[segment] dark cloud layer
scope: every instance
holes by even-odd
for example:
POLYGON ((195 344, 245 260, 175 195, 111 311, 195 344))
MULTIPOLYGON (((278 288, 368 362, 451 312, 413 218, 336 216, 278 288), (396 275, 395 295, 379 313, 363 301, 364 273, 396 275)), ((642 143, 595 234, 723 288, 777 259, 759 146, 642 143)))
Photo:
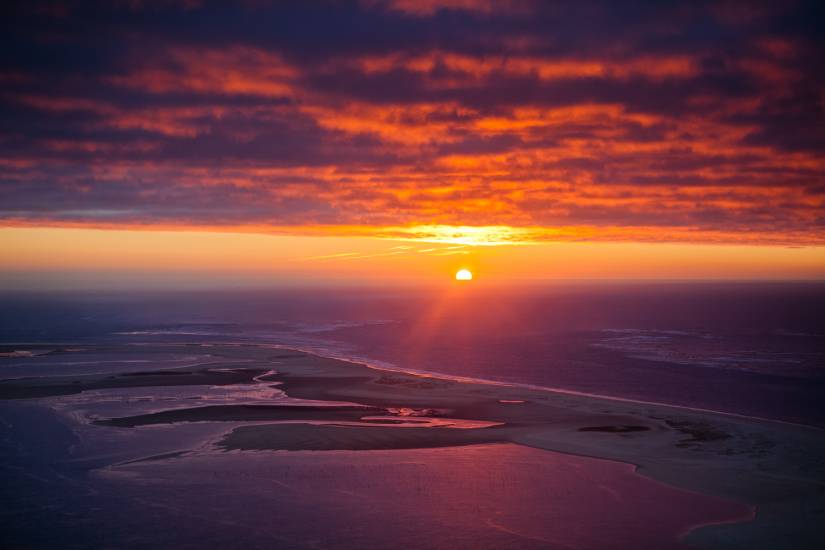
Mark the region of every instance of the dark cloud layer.
POLYGON ((353 226, 399 226, 416 224, 501 225, 554 228, 588 227, 587 237, 642 239, 820 243, 825 239, 825 44, 823 7, 820 2, 694 2, 690 3, 364 0, 360 2, 190 2, 22 2, 3 5, 0 52, 0 218, 6 224, 154 225, 284 227, 329 226, 331 232, 353 226))

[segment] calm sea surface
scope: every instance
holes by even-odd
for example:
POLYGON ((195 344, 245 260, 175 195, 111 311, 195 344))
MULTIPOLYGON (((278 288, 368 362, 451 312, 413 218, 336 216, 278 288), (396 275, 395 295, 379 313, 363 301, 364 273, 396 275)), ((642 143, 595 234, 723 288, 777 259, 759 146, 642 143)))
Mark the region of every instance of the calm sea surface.
MULTIPOLYGON (((48 293, 0 296, 0 339, 4 342, 84 342, 251 341, 295 346, 325 354, 368 361, 380 366, 540 386, 680 405, 825 426, 825 284, 781 283, 557 285, 505 289, 472 285, 435 289, 311 289, 272 291, 117 293, 48 293)), ((77 372, 79 365, 54 365, 49 373, 27 372, 23 360, 3 367, 0 377, 77 372)))

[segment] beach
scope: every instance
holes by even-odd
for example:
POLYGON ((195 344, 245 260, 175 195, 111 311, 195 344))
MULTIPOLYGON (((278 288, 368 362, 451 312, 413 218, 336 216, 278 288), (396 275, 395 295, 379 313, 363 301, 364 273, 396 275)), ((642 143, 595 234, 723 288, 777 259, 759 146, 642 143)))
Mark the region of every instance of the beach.
MULTIPOLYGON (((177 508, 240 525, 218 495, 235 491, 236 506, 257 502, 257 514, 281 514, 286 501, 297 503, 288 536, 305 542, 312 508, 347 522, 330 524, 319 547, 382 547, 394 527, 403 531, 417 525, 410 547, 665 548, 676 544, 699 548, 822 548, 825 544, 825 432, 818 428, 678 407, 379 369, 371 366, 268 345, 218 343, 150 344, 9 346, 5 362, 81 358, 120 362, 118 371, 59 376, 22 376, 0 380, 3 420, 13 428, 8 439, 37 439, 24 419, 30 412, 66 428, 66 446, 53 452, 53 464, 67 463, 102 494, 117 495, 118 506, 130 508, 121 495, 131 494, 154 505, 177 508), (282 492, 276 503, 260 495, 261 486, 282 492), (154 356, 168 362, 161 368, 148 368, 154 356), (174 357, 191 358, 180 367, 174 357), (143 362, 129 371, 129 361, 143 362)), ((151 542, 133 526, 117 532, 132 533, 134 546, 151 542)), ((178 546, 187 546, 186 534, 202 533, 203 526, 183 529, 178 546)), ((263 546, 273 541, 266 530, 252 538, 263 546)), ((3 522, 8 530, 14 518, 6 514, 3 522)))

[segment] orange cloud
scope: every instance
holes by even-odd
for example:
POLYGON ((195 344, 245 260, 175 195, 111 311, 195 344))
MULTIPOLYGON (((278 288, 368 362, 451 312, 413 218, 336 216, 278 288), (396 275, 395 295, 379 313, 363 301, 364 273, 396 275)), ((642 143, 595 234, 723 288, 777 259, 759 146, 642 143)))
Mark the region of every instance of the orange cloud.
MULTIPOLYGON (((124 45, 104 44, 91 60, 80 37, 64 37, 61 48, 37 34, 15 38, 65 64, 13 63, 0 74, 2 93, 0 224, 9 226, 128 227, 411 238, 410 228, 506 228, 526 241, 573 240, 819 244, 825 231, 825 161, 822 154, 825 111, 815 38, 771 28, 770 9, 709 10, 700 6, 673 11, 665 5, 638 26, 621 10, 597 4, 563 18, 542 3, 467 1, 414 2, 400 1, 332 4, 321 14, 297 5, 281 14, 282 6, 248 6, 232 14, 245 24, 212 25, 225 14, 206 5, 187 8, 206 28, 169 29, 160 17, 149 29, 124 22, 110 34, 123 37, 124 45), (364 21, 375 33, 355 33, 335 19, 364 21), (682 22, 693 17, 719 32, 705 36, 682 22)), ((83 17, 70 10, 60 17, 83 17)))

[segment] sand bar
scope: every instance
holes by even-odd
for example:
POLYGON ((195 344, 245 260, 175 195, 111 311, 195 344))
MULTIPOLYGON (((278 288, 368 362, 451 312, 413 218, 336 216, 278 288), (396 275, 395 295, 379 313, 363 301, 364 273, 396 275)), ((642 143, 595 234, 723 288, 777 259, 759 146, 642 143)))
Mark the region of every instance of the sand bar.
MULTIPOLYGON (((202 366, 95 376, 23 378, 0 381, 0 399, 42 398, 112 388, 192 385, 255 384, 276 386, 290 397, 337 404, 329 406, 237 405, 195 406, 134 416, 98 420, 101 425, 132 430, 141 426, 187 422, 250 422, 231 429, 213 443, 218 450, 284 451, 421 449, 486 444, 510 444, 635 464, 639 473, 674 487, 735 500, 757 509, 754 521, 709 526, 691 531, 684 540, 698 547, 801 548, 825 548, 825 433, 820 429, 658 405, 595 398, 506 385, 475 383, 375 369, 362 364, 321 357, 304 352, 252 345, 209 345, 208 353, 225 361, 202 366), (415 424, 435 417, 489 423, 486 427, 454 429, 449 422, 431 425, 415 424)), ((164 350, 191 351, 191 346, 173 344, 161 346, 164 350)))

